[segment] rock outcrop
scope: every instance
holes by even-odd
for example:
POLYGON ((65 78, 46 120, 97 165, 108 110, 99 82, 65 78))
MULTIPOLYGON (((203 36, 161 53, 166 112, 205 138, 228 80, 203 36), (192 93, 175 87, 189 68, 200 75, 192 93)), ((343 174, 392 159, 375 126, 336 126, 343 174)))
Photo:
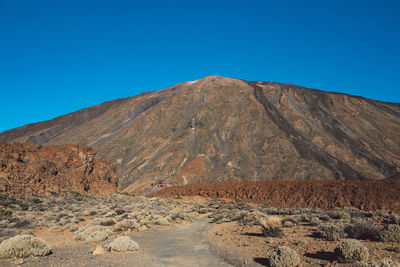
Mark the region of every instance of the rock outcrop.
POLYGON ((0 191, 16 194, 41 195, 48 195, 52 193, 60 194, 64 194, 68 191, 73 191, 85 195, 93 195, 100 196, 117 191, 117 168, 114 164, 104 161, 95 160, 96 150, 86 147, 73 145, 47 146, 37 146, 29 144, 14 143, 9 144, 0 141, 0 191))

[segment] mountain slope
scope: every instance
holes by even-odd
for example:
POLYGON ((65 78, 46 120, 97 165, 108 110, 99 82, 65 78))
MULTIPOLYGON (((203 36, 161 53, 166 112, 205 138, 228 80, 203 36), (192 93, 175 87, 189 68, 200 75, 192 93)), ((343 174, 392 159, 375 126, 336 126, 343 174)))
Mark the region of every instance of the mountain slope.
POLYGON ((16 141, 38 144, 60 144, 69 143, 89 146, 97 149, 99 158, 110 160, 118 165, 120 187, 133 192, 160 178, 176 184, 205 183, 228 180, 307 179, 374 179, 400 177, 400 104, 381 102, 343 94, 325 92, 296 86, 275 83, 255 82, 212 76, 197 81, 183 83, 170 88, 129 98, 108 102, 45 122, 21 127, 1 133, 0 140, 9 142, 16 141))

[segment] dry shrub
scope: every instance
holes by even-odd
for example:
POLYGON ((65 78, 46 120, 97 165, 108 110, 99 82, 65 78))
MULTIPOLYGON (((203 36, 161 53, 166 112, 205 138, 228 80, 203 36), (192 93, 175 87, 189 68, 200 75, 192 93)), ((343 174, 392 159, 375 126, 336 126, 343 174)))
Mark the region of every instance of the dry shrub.
POLYGON ((329 241, 336 241, 345 236, 344 226, 340 224, 333 224, 327 223, 319 226, 317 230, 314 233, 318 236, 324 238, 329 241))
POLYGON ((400 226, 395 224, 389 224, 379 231, 379 240, 383 241, 384 242, 400 242, 400 226))
POLYGON ((283 237, 284 235, 284 233, 281 227, 281 225, 282 223, 280 218, 275 216, 270 216, 272 217, 264 217, 259 220, 259 224, 261 225, 262 229, 263 235, 267 237, 283 237))
POLYGON ((12 258, 10 257, 25 258, 31 256, 44 256, 50 254, 51 250, 47 243, 43 240, 39 238, 35 237, 31 235, 19 235, 3 241, 0 245, 0 258, 12 258))
POLYGON ((348 225, 345 230, 349 237, 357 239, 370 240, 377 240, 378 238, 379 232, 379 228, 372 223, 374 222, 362 220, 364 221, 362 221, 356 222, 356 223, 352 225, 348 225))
POLYGON ((79 230, 75 237, 76 240, 80 240, 88 242, 94 242, 103 241, 107 239, 112 233, 112 231, 102 226, 90 226, 79 230))
POLYGON ((298 266, 300 263, 300 258, 296 251, 288 247, 284 246, 277 246, 272 252, 268 260, 269 262, 269 266, 274 267, 285 267, 298 266))
POLYGON ((369 252, 366 246, 356 240, 347 240, 342 242, 341 242, 334 250, 339 262, 344 263, 354 263, 358 261, 363 261, 368 260, 369 256, 369 252))
POLYGON ((139 245, 129 237, 127 236, 122 236, 112 241, 109 246, 111 251, 122 252, 134 251, 139 249, 139 245))

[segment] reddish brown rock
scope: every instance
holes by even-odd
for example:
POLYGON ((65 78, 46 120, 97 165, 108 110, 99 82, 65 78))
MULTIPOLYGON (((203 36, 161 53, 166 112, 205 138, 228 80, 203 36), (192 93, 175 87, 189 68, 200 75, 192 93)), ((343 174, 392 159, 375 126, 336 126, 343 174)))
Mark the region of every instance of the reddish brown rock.
POLYGON ((68 190, 75 191, 85 195, 87 194, 100 196, 117 191, 117 167, 113 164, 106 161, 95 160, 96 151, 90 147, 71 145, 49 146, 38 147, 34 145, 17 143, 9 144, 0 142, 0 191, 16 194, 41 195, 49 195, 52 191, 58 194, 62 194, 68 190))
POLYGON ((236 182, 227 182, 212 184, 190 185, 169 187, 153 194, 150 196, 193 196, 216 197, 233 199, 274 206, 277 207, 283 206, 307 208, 312 208, 316 207, 324 209, 333 209, 337 207, 352 207, 364 210, 378 210, 380 209, 398 211, 400 210, 400 180, 383 179, 385 180, 351 181, 338 181, 332 180, 310 181, 296 181, 282 180, 278 181, 236 182))

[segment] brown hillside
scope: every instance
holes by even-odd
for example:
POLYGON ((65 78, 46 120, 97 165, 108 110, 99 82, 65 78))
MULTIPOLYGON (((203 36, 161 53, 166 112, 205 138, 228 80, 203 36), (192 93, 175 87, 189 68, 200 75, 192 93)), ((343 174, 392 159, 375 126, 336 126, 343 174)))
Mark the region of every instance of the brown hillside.
POLYGON ((94 159, 96 154, 95 150, 87 147, 79 147, 75 145, 50 146, 38 147, 33 145, 16 143, 8 144, 0 141, 0 191, 14 194, 43 195, 48 195, 52 192, 59 194, 63 194, 67 191, 74 191, 86 195, 88 194, 93 195, 100 196, 117 191, 117 173, 116 166, 108 162, 96 160, 94 159))
POLYGON ((300 180, 323 179, 355 180, 395 178, 400 176, 400 105, 336 93, 332 93, 295 86, 268 82, 248 82, 243 80, 212 76, 196 81, 183 83, 167 89, 106 103, 44 122, 25 126, 0 133, 0 141, 16 141, 37 144, 62 144, 69 143, 92 147, 98 151, 98 157, 117 164, 120 175, 119 184, 125 191, 134 191, 159 179, 174 184, 212 183, 222 181, 288 179, 300 180))

